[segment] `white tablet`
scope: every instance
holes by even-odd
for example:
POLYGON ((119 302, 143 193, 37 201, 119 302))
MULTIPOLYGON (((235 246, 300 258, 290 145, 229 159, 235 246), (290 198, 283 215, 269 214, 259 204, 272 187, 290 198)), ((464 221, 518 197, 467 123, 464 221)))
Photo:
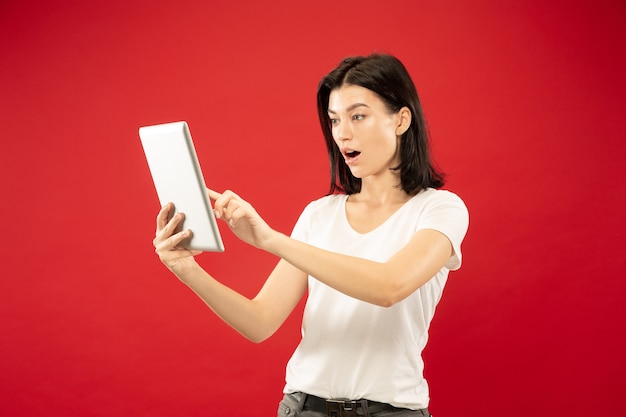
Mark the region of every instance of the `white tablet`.
POLYGON ((224 252, 224 246, 216 222, 202 172, 199 163, 188 126, 185 121, 176 122, 142 127, 138 131, 144 151, 161 206, 169 202, 174 203, 175 212, 183 212, 185 216, 184 223, 177 231, 189 228, 192 232, 192 237, 183 241, 182 246, 189 249, 216 252, 224 252))

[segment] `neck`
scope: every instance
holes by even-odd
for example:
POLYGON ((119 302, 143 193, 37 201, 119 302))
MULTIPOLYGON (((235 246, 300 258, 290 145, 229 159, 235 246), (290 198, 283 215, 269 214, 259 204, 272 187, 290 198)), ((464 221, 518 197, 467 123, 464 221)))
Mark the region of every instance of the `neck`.
POLYGON ((403 203, 407 201, 412 197, 399 187, 399 178, 395 175, 390 179, 384 179, 377 180, 373 178, 365 178, 362 180, 361 191, 358 193, 351 196, 353 201, 359 201, 366 202, 377 205, 382 205, 403 203))

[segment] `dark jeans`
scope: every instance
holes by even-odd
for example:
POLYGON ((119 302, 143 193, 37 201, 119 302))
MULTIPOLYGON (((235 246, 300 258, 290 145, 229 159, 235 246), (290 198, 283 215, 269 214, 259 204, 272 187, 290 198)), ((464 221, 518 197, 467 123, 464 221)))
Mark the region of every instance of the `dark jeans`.
MULTIPOLYGON (((302 393, 285 394, 279 405, 277 417, 326 417, 328 414, 309 410, 303 410, 306 395, 302 393)), ((357 410, 357 416, 372 417, 431 417, 431 416, 427 409, 418 410, 400 409, 393 411, 382 411, 374 413, 367 412, 359 407, 357 410)))

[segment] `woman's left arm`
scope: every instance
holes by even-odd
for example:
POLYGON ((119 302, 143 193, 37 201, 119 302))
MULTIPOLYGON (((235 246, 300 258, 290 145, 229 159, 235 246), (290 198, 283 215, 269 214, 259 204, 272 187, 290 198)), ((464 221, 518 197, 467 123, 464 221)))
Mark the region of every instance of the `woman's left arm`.
POLYGON ((404 299, 432 278, 446 263, 453 254, 453 247, 447 236, 435 229, 425 229, 417 231, 406 245, 386 262, 378 262, 340 254, 321 249, 291 238, 269 227, 250 204, 231 191, 227 191, 221 194, 209 189, 209 195, 215 202, 215 215, 228 223, 230 229, 242 240, 279 257, 331 287, 345 294, 363 301, 382 306, 390 306, 404 299))

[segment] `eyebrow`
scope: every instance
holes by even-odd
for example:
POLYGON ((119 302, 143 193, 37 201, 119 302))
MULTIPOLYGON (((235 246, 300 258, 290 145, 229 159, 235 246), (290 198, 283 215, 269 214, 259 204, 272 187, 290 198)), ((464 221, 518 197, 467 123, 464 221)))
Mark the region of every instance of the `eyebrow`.
MULTIPOLYGON (((369 108, 369 107, 367 104, 363 103, 356 103, 351 105, 346 108, 346 111, 349 112, 355 109, 356 108, 361 107, 361 106, 369 108)), ((337 113, 333 110, 329 108, 327 111, 330 113, 336 114, 337 113)))

